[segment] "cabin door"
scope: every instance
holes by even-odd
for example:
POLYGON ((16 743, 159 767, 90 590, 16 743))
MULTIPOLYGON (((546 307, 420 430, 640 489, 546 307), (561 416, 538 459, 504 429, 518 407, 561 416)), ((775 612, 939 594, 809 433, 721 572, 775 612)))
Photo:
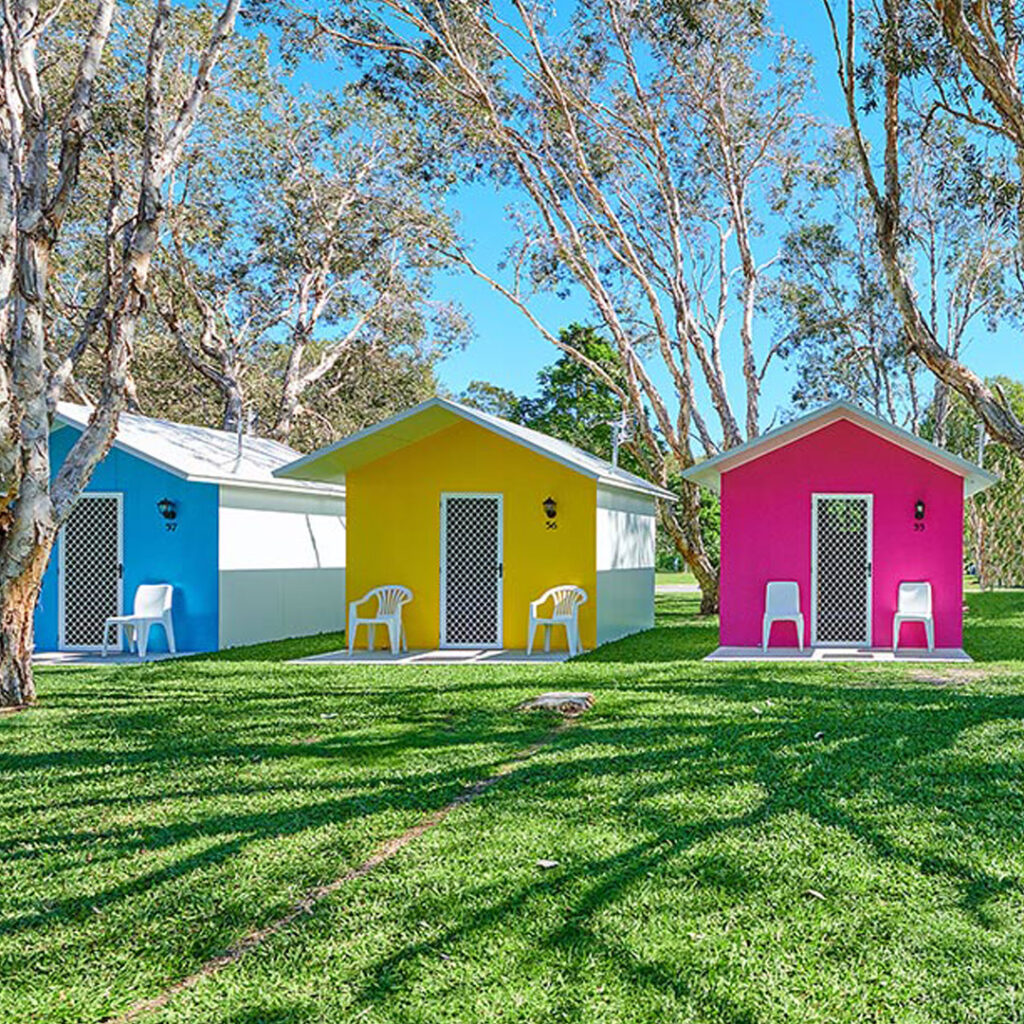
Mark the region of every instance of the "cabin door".
POLYGON ((871 494, 814 494, 812 509, 812 586, 811 641, 814 645, 853 646, 871 646, 872 500, 871 494))
POLYGON ((440 647, 445 648, 500 648, 502 643, 503 549, 503 502, 501 494, 443 494, 441 500, 440 588, 440 647))
POLYGON ((91 493, 80 496, 60 533, 59 542, 59 645, 61 649, 99 649, 102 645, 103 622, 109 617, 122 614, 122 580, 123 516, 121 493, 91 493))

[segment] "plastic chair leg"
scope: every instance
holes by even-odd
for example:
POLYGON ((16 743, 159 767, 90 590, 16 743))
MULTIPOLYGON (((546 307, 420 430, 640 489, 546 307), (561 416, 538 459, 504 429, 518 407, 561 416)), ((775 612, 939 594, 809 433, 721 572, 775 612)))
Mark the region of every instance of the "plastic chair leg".
POLYGON ((163 618, 163 623, 170 653, 176 654, 176 643, 172 621, 169 614, 163 618))
POLYGON ((551 635, 552 629, 551 625, 547 624, 544 627, 544 649, 545 653, 549 653, 550 649, 551 635))
POLYGON ((138 628, 138 645, 140 658, 145 658, 147 653, 148 643, 148 637, 150 626, 149 622, 142 622, 138 628))

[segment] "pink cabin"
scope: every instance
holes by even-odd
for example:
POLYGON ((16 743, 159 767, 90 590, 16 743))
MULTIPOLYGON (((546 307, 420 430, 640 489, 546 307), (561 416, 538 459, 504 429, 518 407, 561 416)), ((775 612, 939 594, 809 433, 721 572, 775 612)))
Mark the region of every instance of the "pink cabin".
POLYGON ((684 476, 721 494, 721 646, 711 658, 782 657, 790 658, 887 657, 968 658, 962 650, 963 530, 964 498, 996 482, 992 474, 848 403, 838 401, 689 469, 684 476), (896 614, 900 614, 898 655, 893 653, 896 614))

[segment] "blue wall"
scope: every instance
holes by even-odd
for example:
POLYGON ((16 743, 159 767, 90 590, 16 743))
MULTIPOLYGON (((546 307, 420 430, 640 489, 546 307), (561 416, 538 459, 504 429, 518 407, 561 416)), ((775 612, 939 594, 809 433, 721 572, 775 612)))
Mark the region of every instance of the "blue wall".
MULTIPOLYGON (((87 491, 121 492, 123 496, 124 563, 123 598, 126 613, 130 612, 136 587, 141 584, 167 582, 174 586, 173 615, 178 651, 216 650, 218 645, 218 486, 185 481, 132 455, 114 448, 95 470, 87 491), (176 530, 170 531, 155 505, 164 496, 177 503, 176 530)), ((40 652, 58 649, 58 548, 56 543, 44 579, 35 620, 35 645, 40 652)), ((80 432, 67 425, 51 434, 51 463, 56 470, 80 432)), ((151 650, 166 650, 162 629, 151 630, 151 650)))

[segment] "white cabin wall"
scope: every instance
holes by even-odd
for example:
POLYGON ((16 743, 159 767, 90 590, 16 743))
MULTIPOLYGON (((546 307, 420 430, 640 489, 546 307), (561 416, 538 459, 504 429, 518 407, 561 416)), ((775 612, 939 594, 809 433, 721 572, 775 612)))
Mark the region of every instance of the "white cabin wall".
POLYGON ((219 513, 219 632, 221 648, 345 629, 345 497, 222 486, 219 513))
POLYGON ((596 558, 597 643, 601 644, 653 626, 654 619, 656 502, 653 497, 600 486, 597 493, 596 558))

